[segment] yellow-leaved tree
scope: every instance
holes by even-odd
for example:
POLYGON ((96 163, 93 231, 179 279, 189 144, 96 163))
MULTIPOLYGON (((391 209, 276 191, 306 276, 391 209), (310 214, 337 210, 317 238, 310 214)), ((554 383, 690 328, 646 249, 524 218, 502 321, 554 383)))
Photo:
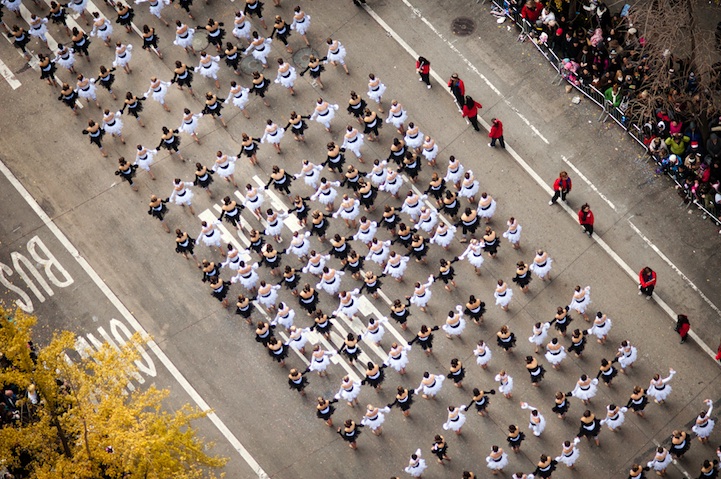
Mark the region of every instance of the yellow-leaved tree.
POLYGON ((33 344, 33 328, 37 319, 19 310, 0 308, 0 385, 3 389, 0 401, 0 460, 5 461, 0 466, 23 477, 42 479, 180 479, 213 478, 217 470, 225 465, 226 459, 208 454, 206 450, 213 445, 202 441, 191 423, 207 414, 188 405, 170 412, 163 403, 170 391, 153 387, 128 388, 129 380, 135 372, 130 365, 139 357, 133 340, 118 349, 107 345, 91 357, 84 358, 74 353, 75 337, 71 332, 57 332, 46 346, 38 347, 33 344))

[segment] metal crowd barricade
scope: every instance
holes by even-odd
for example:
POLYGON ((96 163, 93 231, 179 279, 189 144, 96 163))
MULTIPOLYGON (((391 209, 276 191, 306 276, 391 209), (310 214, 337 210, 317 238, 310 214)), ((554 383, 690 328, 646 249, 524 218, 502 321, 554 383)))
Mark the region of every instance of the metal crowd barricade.
MULTIPOLYGON (((642 138, 642 129, 635 123, 629 122, 623 110, 614 106, 611 102, 606 100, 604 93, 592 86, 570 81, 564 76, 562 60, 558 56, 555 51, 546 45, 534 40, 529 34, 536 27, 521 17, 520 10, 515 9, 505 0, 492 0, 491 3, 494 8, 504 12, 505 16, 515 23, 521 30, 521 35, 530 39, 540 53, 558 73, 551 83, 560 85, 564 80, 570 85, 602 109, 598 121, 605 121, 610 117, 648 153, 648 149, 642 138)), ((698 200, 693 199, 692 203, 702 211, 702 215, 711 218, 716 224, 721 226, 721 219, 707 209, 698 200)), ((674 182, 677 188, 682 188, 681 184, 669 174, 666 175, 674 182)))

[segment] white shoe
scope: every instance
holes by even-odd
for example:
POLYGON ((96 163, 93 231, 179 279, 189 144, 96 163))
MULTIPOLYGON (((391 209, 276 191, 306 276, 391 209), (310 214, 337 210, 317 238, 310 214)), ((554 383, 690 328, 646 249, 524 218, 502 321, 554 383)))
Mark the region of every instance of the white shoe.
POLYGON ((431 89, 431 85, 427 85, 427 89, 431 89))
POLYGON ((494 146, 490 143, 488 143, 489 148, 490 147, 492 147, 494 146))
POLYGON ((555 203, 553 201, 549 201, 548 204, 550 206, 551 206, 555 203))
POLYGON ((418 79, 419 83, 420 82, 424 80, 421 78, 418 79))
POLYGON ((638 295, 642 295, 642 293, 639 289, 638 294, 638 295))

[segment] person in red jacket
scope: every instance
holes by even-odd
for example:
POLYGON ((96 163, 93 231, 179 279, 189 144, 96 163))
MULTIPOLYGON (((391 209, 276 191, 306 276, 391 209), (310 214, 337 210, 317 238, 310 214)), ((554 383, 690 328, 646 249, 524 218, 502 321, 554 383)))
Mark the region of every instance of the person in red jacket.
POLYGON ((487 145, 490 147, 494 147, 497 140, 502 148, 505 149, 505 145, 503 133, 503 125, 501 121, 493 117, 489 134, 489 138, 491 138, 491 142, 487 145))
POLYGON ((572 187, 572 182, 566 171, 561 171, 558 178, 554 182, 553 188, 554 190, 554 195, 550 201, 549 200, 549 205, 554 205, 559 198, 565 202, 567 194, 571 191, 572 187))
POLYGON ((687 316, 683 314, 679 314, 677 317, 677 324, 675 330, 680 335, 681 339, 680 343, 683 344, 686 340, 687 337, 690 330, 690 324, 687 316))
POLYGON ((646 295, 646 299, 650 301, 656 284, 657 276, 656 272, 651 269, 650 267, 646 266, 640 271, 639 276, 639 295, 646 295))
POLYGON ((465 96, 465 102, 462 108, 462 116, 468 119, 476 131, 480 131, 477 118, 478 110, 483 106, 477 102, 470 96, 465 96))
POLYGON ((594 226, 594 217, 593 213, 590 209, 590 207, 586 202, 581 208, 578 213, 578 217, 579 223, 582 227, 582 231, 592 237, 594 226))
POLYGON ((454 97, 459 109, 463 107, 465 95, 465 88, 464 83, 459 77, 457 73, 453 73, 448 83, 449 88, 454 97))
MULTIPOLYGON (((541 3, 534 0, 528 0, 523 7, 521 11, 521 17, 529 23, 531 27, 535 26, 536 22, 541 14, 543 7, 541 3)), ((524 25, 524 32, 525 30, 525 23, 524 25)))
POLYGON ((429 78, 430 70, 430 63, 427 59, 422 56, 419 56, 416 62, 416 70, 420 77, 419 80, 425 83, 429 90, 431 88, 430 77, 429 78))

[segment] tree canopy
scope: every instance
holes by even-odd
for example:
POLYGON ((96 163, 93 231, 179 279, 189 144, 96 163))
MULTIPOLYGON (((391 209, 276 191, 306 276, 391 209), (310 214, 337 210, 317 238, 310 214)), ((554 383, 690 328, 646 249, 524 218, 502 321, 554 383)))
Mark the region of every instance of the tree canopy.
POLYGON ((164 403, 170 391, 152 386, 142 388, 127 388, 138 352, 133 341, 117 349, 107 344, 91 357, 82 357, 74 352, 75 335, 67 331, 55 333, 48 344, 38 347, 33 342, 33 329, 37 319, 19 310, 11 310, 0 307, 0 383, 3 387, 0 403, 0 458, 4 458, 3 466, 18 476, 41 479, 125 479, 142 478, 173 479, 215 477, 215 471, 225 465, 226 459, 208 454, 206 450, 213 445, 202 440, 191 424, 207 414, 188 405, 170 412, 164 403))

